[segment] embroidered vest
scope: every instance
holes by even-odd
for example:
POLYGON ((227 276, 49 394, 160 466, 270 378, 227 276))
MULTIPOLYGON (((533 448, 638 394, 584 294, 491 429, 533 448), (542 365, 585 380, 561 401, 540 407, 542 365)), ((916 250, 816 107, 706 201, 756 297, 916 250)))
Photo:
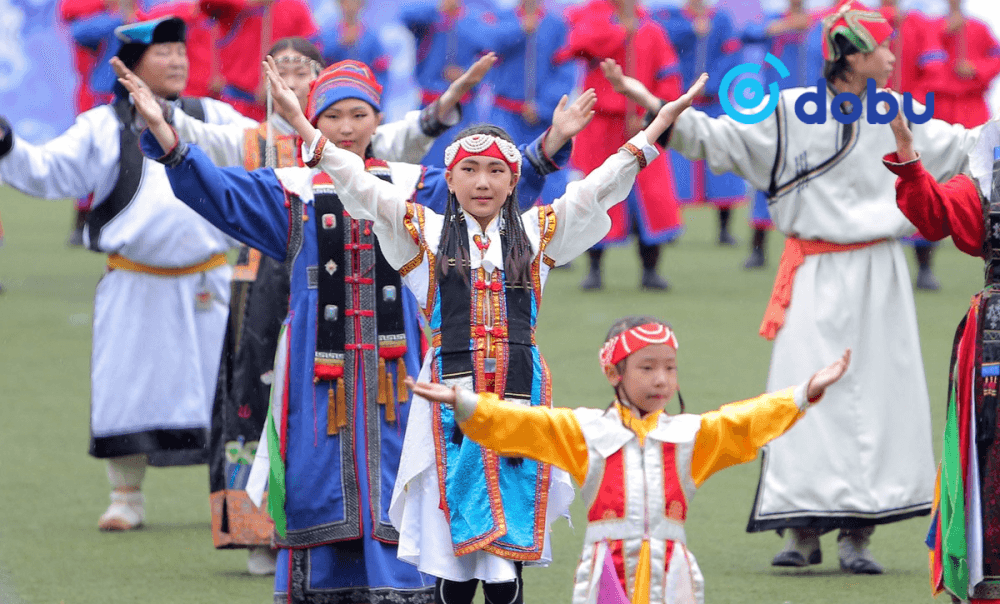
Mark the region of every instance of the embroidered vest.
MULTIPOLYGON (((139 136, 142 130, 136 131, 134 109, 127 97, 117 97, 112 105, 119 122, 120 135, 119 140, 120 147, 119 172, 116 182, 108 196, 88 214, 85 227, 88 233, 90 250, 100 252, 100 235, 103 228, 130 204, 138 191, 146 165, 143 154, 139 149, 139 136)), ((179 104, 186 114, 200 121, 205 121, 205 110, 201 99, 184 97, 180 99, 179 104)))
MULTIPOLYGON (((691 459, 695 437, 700 426, 700 417, 696 415, 661 416, 658 426, 649 432, 642 445, 634 433, 623 425, 617 407, 604 412, 597 410, 577 410, 576 414, 590 453, 588 473, 582 488, 583 499, 590 502, 581 566, 603 564, 604 557, 593 552, 605 552, 610 555, 619 581, 630 596, 635 585, 640 547, 643 540, 666 542, 664 546, 651 546, 649 602, 661 602, 666 577, 676 544, 686 544, 684 526, 690 500, 697 490, 691 475, 691 459)), ((584 569, 588 575, 601 570, 597 567, 584 569)))
MULTIPOLYGON (((315 289, 315 324, 306 323, 308 329, 316 329, 315 355, 312 360, 316 393, 327 390, 326 437, 334 439, 339 456, 335 495, 343 500, 343 512, 325 514, 336 518, 308 528, 290 529, 280 545, 294 548, 357 539, 364 535, 361 514, 368 508, 375 516, 370 535, 383 543, 398 544, 399 534, 382 516, 383 451, 379 445, 387 423, 400 426, 396 405, 409 399, 403 381, 407 373, 404 362, 406 343, 400 276, 381 255, 370 221, 354 221, 346 214, 329 177, 321 172, 313 180, 314 201, 308 206, 297 195, 289 194, 287 200, 292 219, 286 263, 292 273, 293 293, 309 299, 305 292, 315 289), (354 417, 363 416, 367 453, 357 454, 354 417), (368 477, 368 503, 363 503, 357 473, 366 473, 368 477), (315 235, 316 257, 299 257, 305 249, 311 256, 311 235, 315 235), (396 383, 386 364, 396 361, 396 383)), ((389 181, 389 165, 377 160, 366 160, 368 170, 389 181)), ((300 404, 311 407, 313 401, 305 400, 300 404)))
MULTIPOLYGON (((531 282, 525 286, 507 287, 502 269, 488 275, 482 266, 474 271, 467 267, 464 275, 451 268, 438 284, 428 316, 434 336, 433 381, 457 380, 478 391, 492 391, 507 399, 542 406, 551 406, 551 383, 548 369, 535 344, 534 332, 541 300, 541 266, 545 247, 555 230, 555 216, 549 207, 539 211, 541 248, 529 267, 531 282), (486 316, 492 317, 492 325, 483 324, 486 316), (495 359, 495 367, 488 366, 488 359, 495 359)), ((442 506, 450 524, 454 551, 457 556, 480 550, 513 560, 538 560, 542 555, 551 467, 521 458, 503 458, 463 437, 451 411, 434 404, 432 416, 442 506)), ((458 235, 456 244, 471 249, 466 225, 461 223, 452 226, 458 235)), ((501 245, 505 259, 509 244, 502 224, 499 241, 486 245, 501 245)), ((435 264, 436 247, 426 250, 431 272, 435 264)))

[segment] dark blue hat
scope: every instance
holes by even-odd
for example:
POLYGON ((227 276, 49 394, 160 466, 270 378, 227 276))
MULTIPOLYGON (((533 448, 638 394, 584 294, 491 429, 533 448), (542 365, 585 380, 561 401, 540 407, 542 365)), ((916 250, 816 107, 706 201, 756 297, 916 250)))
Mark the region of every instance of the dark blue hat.
POLYGON ((114 30, 116 37, 121 41, 122 45, 117 54, 118 58, 130 69, 134 69, 150 45, 160 43, 185 42, 186 28, 184 21, 177 17, 164 17, 120 26, 114 30))

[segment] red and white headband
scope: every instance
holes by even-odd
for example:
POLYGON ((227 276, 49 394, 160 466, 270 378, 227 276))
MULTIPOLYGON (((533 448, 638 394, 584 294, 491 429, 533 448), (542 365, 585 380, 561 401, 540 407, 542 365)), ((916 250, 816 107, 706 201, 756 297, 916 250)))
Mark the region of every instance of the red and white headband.
POLYGON ((511 171, 517 179, 520 175, 522 157, 517 147, 511 142, 490 134, 472 134, 454 142, 446 148, 444 155, 445 164, 450 171, 460 160, 473 156, 483 156, 495 158, 507 163, 511 171))
POLYGON ((667 344, 676 350, 678 349, 678 342, 676 336, 669 327, 660 323, 648 323, 627 330, 606 342, 600 352, 599 357, 602 369, 606 372, 610 368, 615 366, 630 355, 647 346, 657 344, 667 344))

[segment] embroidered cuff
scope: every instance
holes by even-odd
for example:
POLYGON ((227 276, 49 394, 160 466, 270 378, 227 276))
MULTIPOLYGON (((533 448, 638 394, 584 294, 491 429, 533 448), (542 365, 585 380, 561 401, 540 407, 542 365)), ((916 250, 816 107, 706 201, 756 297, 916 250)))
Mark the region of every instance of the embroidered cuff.
POLYGON ((423 134, 432 138, 436 138, 440 136, 447 130, 461 121, 462 113, 462 109, 461 104, 456 104, 444 119, 439 119, 438 115, 440 104, 439 98, 421 110, 419 117, 419 125, 423 134))
POLYGON ((458 423, 463 423, 472 417, 476 410, 479 399, 479 395, 465 388, 459 388, 457 391, 457 398, 454 410, 455 418, 458 423))
POLYGON ((322 159, 322 154, 327 142, 326 137, 321 134, 317 130, 312 142, 307 148, 303 143, 302 157, 304 164, 311 168, 315 168, 322 159))
POLYGON ((0 158, 6 156, 12 149, 14 141, 14 134, 10 123, 0 115, 0 158))
POLYGON ((898 176, 905 178, 912 178, 919 174, 923 169, 919 153, 917 153, 915 159, 905 162, 900 161, 897 153, 893 152, 885 155, 883 158, 883 164, 892 172, 898 176))
POLYGON ((645 132, 643 129, 631 139, 622 148, 627 150, 634 155, 636 155, 641 167, 644 167, 653 161, 659 156, 659 152, 656 147, 648 143, 645 132), (640 153, 645 161, 644 165, 636 152, 640 153), (628 144, 636 150, 634 151, 628 148, 628 144))
POLYGON ((539 175, 544 176, 555 172, 561 169, 568 159, 572 148, 571 142, 563 146, 555 155, 555 157, 551 157, 546 154, 544 148, 544 142, 546 137, 551 129, 551 127, 533 141, 524 147, 524 157, 527 158, 539 175))
MULTIPOLYGON (((172 148, 162 155, 153 159, 169 168, 175 168, 186 158, 188 151, 188 145, 179 136, 176 130, 170 126, 175 138, 175 142, 172 148)), ((144 132, 149 132, 147 128, 144 132)))

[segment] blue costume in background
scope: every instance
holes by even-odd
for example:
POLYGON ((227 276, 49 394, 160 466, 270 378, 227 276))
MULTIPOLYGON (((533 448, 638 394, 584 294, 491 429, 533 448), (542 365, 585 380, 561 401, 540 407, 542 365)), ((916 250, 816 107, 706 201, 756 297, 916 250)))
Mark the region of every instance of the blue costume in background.
POLYGON ((346 46, 341 43, 342 35, 342 24, 337 24, 323 29, 320 34, 320 38, 323 60, 329 65, 345 60, 354 60, 364 63, 370 67, 375 75, 377 82, 383 87, 382 96, 388 96, 387 86, 388 78, 388 72, 392 57, 387 53, 376 32, 363 28, 354 44, 350 46, 346 46))
MULTIPOLYGON (((465 71, 473 64, 489 39, 489 25, 495 20, 490 13, 471 14, 464 9, 456 17, 443 14, 437 9, 436 2, 402 6, 400 10, 400 20, 415 36, 417 44, 415 74, 417 83, 421 90, 421 107, 428 105, 442 95, 452 83, 444 77, 446 69, 452 65, 465 71)), ((423 160, 424 165, 444 166, 444 151, 456 134, 468 126, 479 122, 470 102, 471 96, 461 99, 462 106, 470 110, 463 112, 462 120, 438 139, 423 160)))
MULTIPOLYGON (((663 9, 652 13, 652 17, 663 27, 678 56, 684 89, 689 88, 701 74, 706 72, 710 75, 704 94, 694 101, 694 106, 711 117, 720 117, 724 112, 719 101, 719 85, 725 74, 742 61, 741 44, 729 13, 723 10, 711 10, 708 15, 711 27, 705 36, 695 32, 695 15, 686 9, 663 9)), ((717 175, 710 171, 704 161, 690 161, 677 152, 671 149, 671 162, 678 199, 682 203, 711 203, 724 209, 745 200, 747 186, 743 180, 731 172, 717 175)))
MULTIPOLYGON (((487 76, 493 87, 495 97, 488 121, 508 132, 517 144, 527 143, 544 133, 551 125, 551 116, 562 96, 571 92, 575 81, 575 66, 567 62, 556 64, 553 57, 565 43, 566 25, 558 14, 542 11, 536 30, 529 35, 522 27, 521 20, 523 13, 519 8, 496 13, 496 23, 492 28, 492 40, 488 49, 495 51, 500 59, 487 76), (527 103, 533 103, 538 121, 531 125, 521 114, 527 103)), ((556 172, 548 178, 542 193, 542 203, 549 204, 565 192, 567 177, 566 172, 556 172)))
MULTIPOLYGON (((412 566, 396 559, 398 534, 389 522, 388 511, 409 413, 408 393, 399 390, 402 367, 409 376, 419 374, 423 341, 415 297, 406 289, 372 291, 378 252, 369 222, 353 221, 345 214, 317 214, 315 207, 321 195, 336 197, 325 176, 307 168, 246 169, 216 167, 196 145, 182 145, 164 161, 175 195, 227 234, 291 267, 290 307, 279 342, 278 358, 288 358, 285 367, 277 367, 272 404, 281 406, 283 429, 278 436, 285 469, 287 532, 280 545, 275 584, 275 602, 378 601, 422 604, 433 601, 432 583, 412 566), (339 318, 346 318, 343 368, 345 378, 338 383, 317 380, 318 322, 339 318), (378 353, 384 345, 372 306, 397 293, 401 298, 406 347, 399 363, 383 363, 378 353), (358 293, 342 308, 318 310, 323 294, 320 271, 331 276, 341 270, 348 289, 358 293), (321 261, 319 227, 345 230, 344 266, 321 261)), ((380 168, 395 181, 404 180, 414 189, 414 201, 441 212, 448 196, 443 169, 383 163, 380 168)), ((547 172, 555 167, 542 161, 541 138, 525 149, 519 193, 527 199, 537 198, 547 172)), ((143 152, 150 157, 162 158, 163 151, 148 131, 141 138, 143 152)), ((569 153, 569 145, 556 158, 565 162, 569 153)))

